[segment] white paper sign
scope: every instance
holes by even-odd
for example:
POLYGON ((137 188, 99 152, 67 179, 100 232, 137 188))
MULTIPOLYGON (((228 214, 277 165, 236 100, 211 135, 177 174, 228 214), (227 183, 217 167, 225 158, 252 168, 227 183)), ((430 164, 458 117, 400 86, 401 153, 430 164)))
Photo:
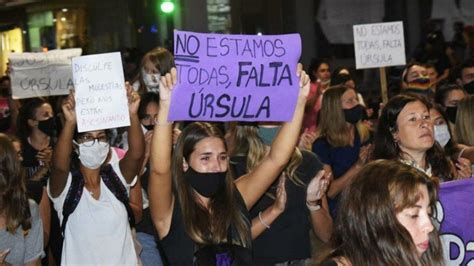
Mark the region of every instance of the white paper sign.
POLYGON ((398 22, 394 22, 370 24, 356 25, 353 26, 354 43, 356 62, 356 69, 374 68, 391 66, 406 65, 403 23, 400 21, 398 22))
POLYGON ((13 98, 19 99, 46 96, 63 95, 67 95, 73 87, 71 65, 71 59, 81 55, 83 49, 75 48, 74 49, 54 50, 44 53, 10 53, 9 60, 11 70, 12 88, 12 92, 13 98))
POLYGON ((77 57, 72 60, 73 76, 75 90, 76 112, 78 128, 79 132, 91 131, 118 127, 129 126, 130 123, 122 64, 120 53, 109 53, 77 57))

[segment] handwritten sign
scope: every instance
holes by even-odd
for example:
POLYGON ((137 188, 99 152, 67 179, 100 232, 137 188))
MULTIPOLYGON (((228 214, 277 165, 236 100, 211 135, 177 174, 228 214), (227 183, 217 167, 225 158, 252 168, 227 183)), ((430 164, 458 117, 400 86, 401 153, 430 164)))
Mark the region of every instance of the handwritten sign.
POLYGON ((439 201, 436 209, 435 218, 441 225, 440 229, 441 241, 443 245, 443 252, 445 265, 474 265, 474 228, 473 224, 474 218, 474 206, 472 203, 472 196, 474 193, 474 179, 469 179, 447 182, 441 184, 439 195, 439 201))
POLYGON ((129 113, 127 105, 127 98, 125 88, 123 71, 120 53, 112 53, 91 55, 74 58, 72 61, 74 85, 76 89, 75 96, 78 131, 81 132, 120 127, 126 126, 130 125, 129 113))
POLYGON ((35 97, 61 95, 67 95, 73 87, 71 64, 71 59, 81 55, 83 49, 75 48, 76 49, 54 50, 44 53, 10 53, 9 60, 11 69, 12 89, 12 97, 18 99, 35 97))
POLYGON ((169 117, 169 121, 184 120, 217 121, 288 121, 292 119, 298 93, 299 80, 296 74, 296 68, 301 52, 301 40, 298 34, 268 36, 207 34, 181 31, 175 31, 174 49, 175 59, 178 75, 178 84, 173 91, 169 117))
POLYGON ((399 22, 395 22, 357 25, 353 25, 354 43, 356 62, 356 68, 359 69, 383 67, 389 66, 406 65, 404 37, 403 24, 400 20, 399 22))

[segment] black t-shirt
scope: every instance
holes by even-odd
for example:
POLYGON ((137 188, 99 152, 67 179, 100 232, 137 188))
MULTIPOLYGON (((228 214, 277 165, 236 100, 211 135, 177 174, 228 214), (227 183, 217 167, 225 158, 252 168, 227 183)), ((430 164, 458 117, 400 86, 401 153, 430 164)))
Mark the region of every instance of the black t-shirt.
MULTIPOLYGON (((27 179, 31 178, 38 170, 41 166, 40 162, 36 157, 39 151, 37 150, 33 147, 31 145, 28 141, 22 141, 22 158, 23 156, 22 166, 24 167, 27 177, 27 179)), ((40 180, 42 181, 44 186, 46 186, 46 181, 49 174, 48 174, 40 180)), ((51 142, 50 145, 51 147, 51 142)))
MULTIPOLYGON (((164 258, 163 258, 167 265, 178 266, 193 265, 194 258, 194 254, 198 249, 198 248, 191 238, 187 234, 185 228, 180 205, 178 201, 178 198, 175 194, 175 198, 170 228, 168 234, 158 243, 163 252, 164 258)), ((250 235, 250 224, 249 215, 242 197, 236 188, 235 190, 239 209, 247 219, 248 228, 250 235)), ((233 233, 233 237, 237 235, 237 233, 233 233)))
MULTIPOLYGON (((311 152, 302 150, 303 159, 296 171, 296 176, 306 185, 300 186, 287 179, 286 183, 287 202, 285 210, 272 224, 270 228, 266 230, 253 241, 252 245, 255 265, 270 265, 291 260, 307 259, 311 257, 309 231, 311 228, 311 223, 308 210, 306 206, 306 186, 315 175, 323 166, 315 154, 311 152)), ((274 203, 275 200, 264 194, 250 211, 250 215, 252 219, 256 217, 274 203)), ((235 173, 245 174, 245 169, 246 157, 239 156, 231 159, 235 173)), ((275 196, 277 179, 274 184, 268 191, 275 196)))

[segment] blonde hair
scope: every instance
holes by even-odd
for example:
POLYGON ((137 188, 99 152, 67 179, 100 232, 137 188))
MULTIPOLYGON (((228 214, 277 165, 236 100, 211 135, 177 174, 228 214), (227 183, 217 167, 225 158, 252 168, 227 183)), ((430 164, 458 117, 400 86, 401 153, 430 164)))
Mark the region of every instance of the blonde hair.
MULTIPOLYGON (((235 155, 247 156, 246 167, 247 172, 251 171, 262 161, 266 154, 266 146, 262 141, 258 134, 258 128, 255 124, 251 125, 247 124, 240 124, 236 126, 235 135, 235 155)), ((300 180, 296 174, 297 167, 303 162, 301 151, 296 147, 288 163, 283 172, 284 175, 297 186, 305 186, 304 182, 300 180)))
POLYGON ((470 146, 474 146, 474 119, 473 121, 474 113, 474 95, 469 95, 459 102, 457 110, 456 123, 456 134, 458 143, 470 146))
MULTIPOLYGON (((319 116, 320 116, 320 121, 318 126, 319 132, 321 137, 325 137, 330 145, 334 147, 342 147, 351 145, 351 132, 348 130, 341 102, 341 98, 344 93, 350 89, 343 85, 339 85, 328 88, 324 93, 323 96, 322 104, 319 116)), ((367 126, 360 122, 355 125, 362 143, 368 140, 370 136, 370 132, 367 126)))

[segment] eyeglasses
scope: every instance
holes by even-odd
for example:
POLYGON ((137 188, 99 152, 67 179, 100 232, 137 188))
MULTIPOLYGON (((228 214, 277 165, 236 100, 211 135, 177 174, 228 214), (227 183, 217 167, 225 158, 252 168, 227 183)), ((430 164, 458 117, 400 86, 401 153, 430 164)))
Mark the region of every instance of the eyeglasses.
POLYGON ((80 137, 77 139, 81 142, 78 143, 85 145, 83 146, 89 147, 93 146, 96 141, 100 144, 98 145, 104 146, 108 145, 109 138, 107 136, 103 136, 95 137, 89 135, 85 135, 80 137))

